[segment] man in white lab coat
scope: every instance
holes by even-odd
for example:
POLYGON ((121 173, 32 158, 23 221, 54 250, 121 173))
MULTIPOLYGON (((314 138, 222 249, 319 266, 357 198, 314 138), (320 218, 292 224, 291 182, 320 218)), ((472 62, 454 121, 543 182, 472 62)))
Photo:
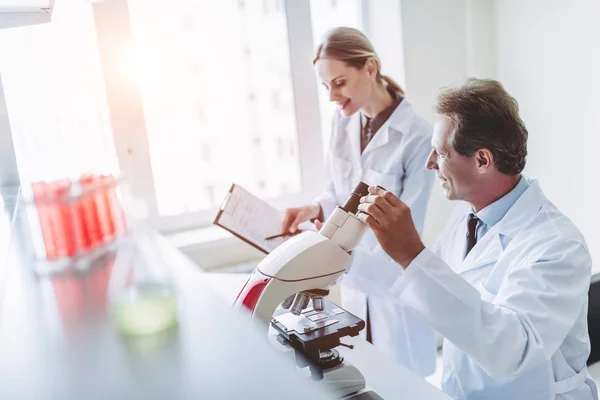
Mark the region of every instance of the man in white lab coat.
POLYGON ((537 181, 521 176, 526 156, 527 130, 519 116, 517 103, 497 81, 470 79, 460 87, 444 91, 438 99, 437 109, 439 117, 435 127, 427 167, 435 171, 448 199, 464 201, 437 242, 433 251, 424 247, 414 227, 408 207, 394 195, 379 188, 371 187, 369 195, 361 199, 360 217, 373 231, 379 243, 394 262, 352 266, 353 274, 361 285, 378 289, 392 301, 401 303, 428 323, 445 337, 443 391, 458 399, 598 399, 597 390, 585 367, 591 346, 587 330, 587 300, 591 271, 591 259, 584 239, 575 225, 545 197, 537 181))

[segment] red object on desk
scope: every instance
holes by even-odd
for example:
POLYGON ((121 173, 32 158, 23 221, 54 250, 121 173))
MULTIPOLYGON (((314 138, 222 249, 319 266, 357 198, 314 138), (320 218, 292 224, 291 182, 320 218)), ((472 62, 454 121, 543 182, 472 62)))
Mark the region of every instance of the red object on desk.
POLYGON ((115 237, 115 230, 112 216, 107 196, 106 194, 110 189, 109 187, 104 185, 109 182, 104 176, 95 176, 94 178, 95 184, 103 186, 101 190, 94 194, 94 204, 95 204, 98 221, 99 232, 104 242, 107 242, 111 240, 115 237))
POLYGON ((124 214, 116 191, 117 181, 113 176, 93 175, 88 174, 83 176, 76 182, 81 190, 77 196, 73 194, 71 181, 63 180, 52 182, 37 182, 32 184, 34 203, 36 207, 40 223, 40 227, 46 253, 46 259, 51 260, 72 256, 92 250, 109 242, 126 231, 124 214))
POLYGON ((67 197, 71 188, 71 182, 67 180, 62 180, 51 184, 54 192, 54 196, 51 205, 52 211, 56 221, 55 228, 55 240, 57 248, 57 257, 68 257, 76 254, 77 248, 75 241, 73 239, 73 218, 68 201, 67 197))
POLYGON ((62 257, 71 256, 75 254, 76 249, 75 244, 72 239, 72 220, 69 209, 65 197, 69 192, 71 185, 70 181, 64 180, 53 182, 37 182, 32 185, 34 201, 37 208, 41 231, 47 259, 51 260, 62 257))
POLYGON ((108 301, 108 288, 111 274, 114 262, 114 258, 109 258, 104 265, 99 265, 87 273, 82 275, 74 274, 50 277, 52 284, 57 308, 62 320, 63 326, 67 335, 72 335, 77 334, 78 330, 82 327, 86 317, 102 316, 106 314, 108 301))
POLYGON ((101 232, 97 205, 96 202, 96 197, 98 194, 94 191, 95 179, 92 175, 85 175, 78 181, 83 191, 83 193, 77 200, 75 204, 78 214, 78 218, 81 218, 81 224, 83 227, 83 244, 82 248, 85 250, 96 248, 104 242, 104 239, 101 232))

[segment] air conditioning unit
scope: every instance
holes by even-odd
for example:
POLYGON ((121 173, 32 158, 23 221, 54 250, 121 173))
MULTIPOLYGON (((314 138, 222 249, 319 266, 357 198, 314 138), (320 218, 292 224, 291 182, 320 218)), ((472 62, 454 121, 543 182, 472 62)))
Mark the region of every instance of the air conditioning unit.
POLYGON ((54 4, 54 0, 0 0, 0 30, 9 28, 22 27, 50 23, 52 19, 52 9, 54 4))
POLYGON ((52 8, 53 4, 53 0, 0 0, 0 13, 29 13, 50 12, 52 8))

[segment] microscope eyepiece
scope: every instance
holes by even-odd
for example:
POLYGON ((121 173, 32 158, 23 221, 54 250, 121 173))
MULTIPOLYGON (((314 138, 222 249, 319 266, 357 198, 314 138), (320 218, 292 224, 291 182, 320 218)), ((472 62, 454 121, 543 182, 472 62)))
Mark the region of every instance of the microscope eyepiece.
POLYGON ((368 187, 370 186, 360 180, 359 182, 355 187, 352 192, 347 199, 345 203, 342 208, 347 212, 355 214, 357 213, 359 202, 361 197, 368 195, 368 187))

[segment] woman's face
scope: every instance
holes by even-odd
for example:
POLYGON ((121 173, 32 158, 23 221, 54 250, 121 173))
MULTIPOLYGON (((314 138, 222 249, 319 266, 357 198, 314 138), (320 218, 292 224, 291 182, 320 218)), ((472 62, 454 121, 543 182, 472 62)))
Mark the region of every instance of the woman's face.
POLYGON ((336 102, 344 116, 349 116, 353 114, 363 107, 371 93, 372 87, 372 82, 376 73, 376 67, 373 66, 374 62, 368 61, 363 68, 359 69, 349 66, 344 62, 339 60, 323 58, 318 60, 315 64, 316 71, 322 84, 329 92, 330 101, 336 102))

